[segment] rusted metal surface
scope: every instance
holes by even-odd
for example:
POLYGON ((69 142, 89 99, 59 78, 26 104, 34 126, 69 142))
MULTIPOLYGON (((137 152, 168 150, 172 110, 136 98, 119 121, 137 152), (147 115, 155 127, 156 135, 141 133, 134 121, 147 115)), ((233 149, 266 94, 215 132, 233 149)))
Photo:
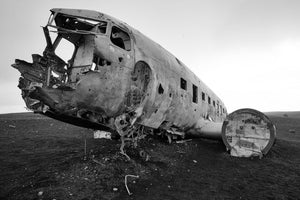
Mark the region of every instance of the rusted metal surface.
POLYGON ((12 66, 21 72, 19 87, 22 91, 22 96, 28 108, 32 110, 52 117, 57 119, 82 126, 118 133, 122 139, 123 145, 126 138, 131 138, 133 142, 155 132, 166 134, 170 140, 172 134, 182 138, 187 134, 201 137, 214 138, 220 138, 221 131, 220 127, 227 115, 226 107, 220 99, 194 74, 179 60, 162 47, 133 28, 122 22, 105 14, 94 11, 69 9, 52 9, 48 24, 43 28, 47 45, 42 55, 33 55, 33 62, 29 63, 25 61, 17 60, 12 66), (70 56, 68 60, 64 60, 57 55, 56 51, 61 45, 63 40, 69 43, 75 48, 72 50, 66 49, 70 56), (54 39, 51 34, 57 34, 54 39))

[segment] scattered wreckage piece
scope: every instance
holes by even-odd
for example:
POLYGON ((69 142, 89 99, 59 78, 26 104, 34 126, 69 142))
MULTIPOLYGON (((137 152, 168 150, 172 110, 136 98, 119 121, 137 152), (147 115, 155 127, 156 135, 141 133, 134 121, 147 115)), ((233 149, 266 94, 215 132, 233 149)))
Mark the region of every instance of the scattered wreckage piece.
POLYGON ((105 131, 97 130, 93 132, 94 136, 94 139, 102 139, 100 138, 106 139, 110 139, 111 140, 112 139, 111 134, 112 133, 105 131))
POLYGON ((127 191, 128 195, 132 195, 134 193, 130 192, 130 191, 128 187, 127 182, 128 177, 139 178, 139 176, 137 175, 125 175, 124 181, 125 187, 127 191))
MULTIPOLYGON (((111 138, 120 137, 122 142, 120 150, 126 156, 124 148, 128 141, 136 147, 139 140, 150 134, 165 134, 170 142, 175 138, 183 138, 187 135, 215 139, 221 139, 223 134, 227 136, 235 134, 229 131, 232 126, 230 115, 227 121, 227 110, 220 98, 178 59, 159 45, 130 26, 108 15, 96 11, 56 8, 51 10, 51 15, 46 25, 43 29, 47 45, 42 55, 32 54, 32 63, 16 59, 12 66, 20 71, 21 75, 18 86, 22 92, 22 96, 28 108, 33 111, 71 124, 103 131, 111 132, 111 138), (227 124, 225 133, 221 133, 224 120, 227 124), (59 56, 58 49, 62 49, 65 54, 59 56)), ((263 137, 269 129, 259 129, 263 137)), ((271 136, 268 146, 272 146, 273 141, 271 136)), ((234 116, 245 115, 238 112, 234 116)), ((248 154, 243 154, 238 156, 250 156, 248 154)))
POLYGON ((275 141, 276 135, 276 127, 272 123, 268 117, 262 113, 256 110, 250 109, 240 109, 228 115, 222 126, 222 138, 227 150, 229 150, 232 156, 240 157, 245 156, 243 157, 257 156, 261 157, 269 152, 275 141))

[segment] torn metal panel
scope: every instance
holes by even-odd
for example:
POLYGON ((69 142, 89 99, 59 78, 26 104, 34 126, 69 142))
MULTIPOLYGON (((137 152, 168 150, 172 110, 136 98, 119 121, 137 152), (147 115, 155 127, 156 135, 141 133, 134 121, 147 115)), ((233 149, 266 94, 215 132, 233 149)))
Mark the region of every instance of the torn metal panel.
POLYGON ((72 68, 71 67, 70 77, 69 75, 70 81, 76 83, 79 79, 80 81, 80 76, 84 73, 88 72, 90 69, 93 62, 94 54, 94 39, 95 39, 93 35, 83 35, 82 37, 82 41, 78 48, 77 49, 72 68))
POLYGON ((130 80, 126 77, 130 76, 133 68, 132 52, 126 51, 125 55, 120 55, 114 60, 110 58, 107 60, 103 55, 112 54, 110 48, 96 48, 97 41, 104 38, 109 41, 108 36, 103 36, 106 34, 107 22, 101 21, 92 22, 85 20, 81 17, 69 16, 58 13, 48 23, 55 23, 55 26, 48 24, 48 26, 43 28, 47 43, 43 56, 37 55, 33 55, 33 63, 17 60, 12 66, 18 69, 21 73, 22 77, 19 86, 22 90, 23 96, 28 108, 38 112, 50 112, 59 115, 64 115, 106 125, 113 128, 113 119, 128 108, 124 107, 126 95, 130 89, 130 80), (75 49, 72 57, 66 62, 56 55, 55 51, 63 38, 74 44, 75 49), (49 28, 55 27, 57 36, 53 43, 49 35, 49 28), (104 35, 98 38, 94 33, 104 35))

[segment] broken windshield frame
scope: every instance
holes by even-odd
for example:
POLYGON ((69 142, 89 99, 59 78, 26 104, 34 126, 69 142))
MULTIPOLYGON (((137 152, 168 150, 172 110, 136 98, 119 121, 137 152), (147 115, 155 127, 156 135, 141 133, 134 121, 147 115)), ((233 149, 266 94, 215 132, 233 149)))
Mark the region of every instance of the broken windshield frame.
POLYGON ((98 21, 80 17, 67 15, 59 13, 52 13, 49 18, 46 26, 51 34, 53 43, 52 45, 53 51, 57 53, 57 56, 61 57, 69 66, 74 58, 74 55, 78 46, 79 46, 82 41, 82 35, 106 35, 107 31, 108 22, 104 21, 98 21), (73 48, 68 42, 74 45, 73 48), (55 35, 52 34, 55 33, 55 35))
POLYGON ((60 35, 64 38, 68 40, 76 45, 81 35, 91 34, 94 35, 105 35, 107 31, 107 24, 109 24, 105 21, 98 21, 84 18, 80 17, 66 15, 58 13, 54 13, 56 14, 51 14, 48 21, 47 27, 51 28, 56 30, 50 30, 50 32, 54 32, 60 35), (97 27, 96 29, 94 28, 97 27))

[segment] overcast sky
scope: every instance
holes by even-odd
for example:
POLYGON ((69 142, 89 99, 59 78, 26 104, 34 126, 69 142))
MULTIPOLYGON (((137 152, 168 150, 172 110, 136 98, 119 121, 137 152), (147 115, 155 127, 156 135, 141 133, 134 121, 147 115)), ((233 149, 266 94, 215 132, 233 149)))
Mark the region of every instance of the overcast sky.
POLYGON ((257 109, 263 111, 300 111, 300 1, 282 0, 190 0, 183 1, 167 0, 153 0, 149 1, 135 0, 88 0, 23 0, 1 0, 0 6, 1 34, 1 43, 0 102, 0 113, 4 113, 25 111, 25 105, 21 97, 21 91, 17 88, 19 72, 10 66, 16 57, 31 62, 31 54, 36 53, 41 54, 45 47, 45 41, 41 26, 45 25, 50 14, 49 9, 57 7, 97 10, 115 17, 134 27, 167 49, 184 63, 223 100, 229 112, 245 107, 257 109))

